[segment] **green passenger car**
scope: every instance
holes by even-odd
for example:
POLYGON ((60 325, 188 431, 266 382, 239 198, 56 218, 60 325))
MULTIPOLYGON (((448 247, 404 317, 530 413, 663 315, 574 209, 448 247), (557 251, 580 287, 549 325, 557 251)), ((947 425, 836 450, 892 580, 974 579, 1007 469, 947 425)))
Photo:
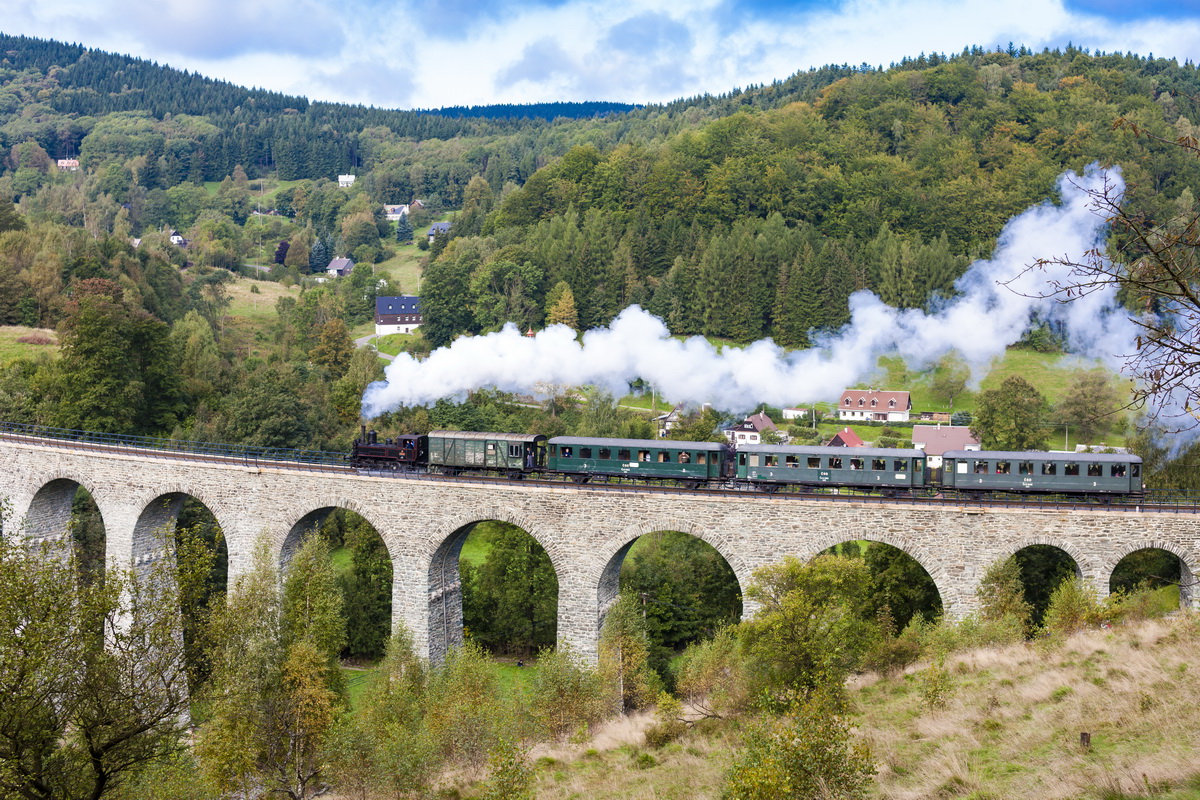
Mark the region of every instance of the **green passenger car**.
POLYGON ((925 454, 921 450, 854 447, 830 447, 756 444, 738 447, 736 477, 753 482, 788 484, 841 486, 860 488, 921 488, 926 485, 925 454))
POLYGON ((640 477, 704 481, 721 479, 724 475, 728 446, 720 443, 659 440, 615 439, 579 437, 556 437, 549 440, 549 468, 559 472, 585 477, 595 475, 640 477))
POLYGON ((1142 494, 1143 489, 1141 472, 1143 459, 1132 454, 1068 453, 994 451, 947 451, 943 456, 943 487, 968 491, 977 490, 1110 495, 1142 494))
POLYGON ((433 469, 448 472, 455 472, 463 470, 492 470, 512 473, 542 469, 545 465, 545 449, 546 435, 535 434, 450 431, 440 430, 430 432, 428 436, 428 463, 433 469))

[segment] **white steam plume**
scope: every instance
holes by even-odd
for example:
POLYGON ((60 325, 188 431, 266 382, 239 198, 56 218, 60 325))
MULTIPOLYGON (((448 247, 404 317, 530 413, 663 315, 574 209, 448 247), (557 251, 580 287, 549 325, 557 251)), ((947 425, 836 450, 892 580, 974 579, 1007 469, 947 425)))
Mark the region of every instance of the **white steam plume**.
MULTIPOLYGON (((554 325, 528 339, 511 323, 498 333, 459 339, 420 362, 403 353, 386 368, 386 381, 371 384, 364 393, 363 412, 369 418, 402 405, 419 405, 488 386, 511 392, 536 392, 537 384, 596 385, 621 396, 631 381, 641 377, 673 401, 709 402, 722 409, 745 410, 760 402, 782 406, 805 400, 835 401, 843 390, 875 371, 879 355, 895 351, 912 365, 928 364, 953 349, 960 352, 977 376, 1009 345, 1020 339, 1035 319, 1063 323, 1071 350, 1118 369, 1133 348, 1135 328, 1115 299, 1115 288, 1097 291, 1065 304, 1043 298, 1054 279, 1068 280, 1068 268, 1050 266, 1044 271, 1026 269, 1039 258, 1062 257, 1078 260, 1103 239, 1105 221, 1092 212, 1088 191, 1101 189, 1106 175, 1093 165, 1081 177, 1067 172, 1057 182, 1062 204, 1045 203, 1027 210, 1004 226, 992 259, 975 262, 955 285, 961 294, 934 314, 888 307, 872 292, 860 291, 850 297, 851 322, 807 351, 786 352, 768 339, 741 348, 727 347, 719 352, 703 338, 673 340, 663 322, 635 305, 626 309, 606 328, 589 330, 579 344, 573 329, 554 325)), ((1109 171, 1107 179, 1122 191, 1119 173, 1109 171)))

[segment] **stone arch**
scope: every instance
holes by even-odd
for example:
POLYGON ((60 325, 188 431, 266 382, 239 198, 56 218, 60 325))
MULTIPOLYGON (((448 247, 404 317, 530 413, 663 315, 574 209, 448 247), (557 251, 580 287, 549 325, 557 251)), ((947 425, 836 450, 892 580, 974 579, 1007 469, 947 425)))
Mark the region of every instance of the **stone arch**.
POLYGON ((1141 550, 1161 550, 1175 555, 1180 561, 1180 605, 1184 608, 1193 608, 1200 598, 1194 590, 1196 555, 1184 548, 1168 541, 1147 539, 1134 541, 1122 545, 1113 552, 1103 565, 1101 575, 1103 579, 1097 589, 1101 596, 1107 595, 1111 590, 1111 581, 1116 568, 1125 557, 1141 550))
POLYGON ((17 517, 23 527, 25 538, 31 542, 53 544, 64 540, 68 534, 73 498, 78 488, 83 488, 90 494, 100 510, 101 516, 107 526, 110 517, 103 496, 91 481, 69 471, 57 470, 41 475, 33 484, 34 488, 23 514, 17 517))
POLYGON ((191 498, 203 504, 220 527, 221 517, 203 492, 195 492, 176 485, 156 489, 148 499, 140 499, 135 507, 137 516, 132 529, 129 545, 129 557, 136 574, 143 575, 148 572, 159 562, 165 558, 174 558, 174 535, 180 512, 187 499, 191 498))
POLYGON ((388 552, 389 559, 395 564, 397 559, 397 554, 394 550, 394 545, 385 534, 385 529, 373 518, 376 508, 368 508, 362 503, 345 495, 323 499, 316 503, 310 503, 304 506, 310 510, 291 517, 296 520, 290 525, 278 532, 273 538, 273 554, 276 562, 284 572, 293 555, 302 542, 304 535, 315 527, 320 526, 326 517, 336 509, 342 509, 356 513, 369 523, 381 537, 388 552))
POLYGON ((1072 543, 1061 538, 1048 535, 1037 535, 1039 536, 1024 537, 1002 548, 999 559, 1015 556, 1017 552, 1031 546, 1048 546, 1058 549, 1070 556, 1074 563, 1076 577, 1095 581, 1102 571, 1101 565, 1072 543))
POLYGON ((484 505, 450 516, 447 522, 439 525, 429 540, 435 549, 428 555, 427 581, 428 591, 428 651, 431 662, 440 663, 449 650, 463 644, 462 590, 459 569, 459 555, 472 526, 477 523, 487 521, 504 522, 520 528, 537 541, 547 553, 562 590, 566 556, 558 539, 549 535, 538 521, 522 512, 503 506, 484 505))
MULTIPOLYGON (((712 547, 725 561, 733 572, 743 597, 753 570, 736 548, 712 529, 687 518, 663 515, 643 519, 624 529, 616 540, 616 547, 608 546, 601 552, 599 561, 603 566, 593 585, 595 601, 595 628, 594 635, 598 638, 605 616, 619 595, 619 582, 621 568, 629 551, 638 539, 648 534, 663 531, 677 531, 695 537, 712 547)), ((752 610, 743 598, 743 617, 752 614, 752 610)))
POLYGON ((861 530, 827 533, 818 538, 815 546, 805 559, 809 559, 835 546, 850 541, 863 540, 889 545, 906 554, 920 565, 930 577, 941 601, 944 615, 950 617, 964 612, 969 603, 966 589, 951 575, 942 559, 935 557, 928 547, 918 543, 908 536, 895 534, 890 531, 880 528, 865 533, 861 530))

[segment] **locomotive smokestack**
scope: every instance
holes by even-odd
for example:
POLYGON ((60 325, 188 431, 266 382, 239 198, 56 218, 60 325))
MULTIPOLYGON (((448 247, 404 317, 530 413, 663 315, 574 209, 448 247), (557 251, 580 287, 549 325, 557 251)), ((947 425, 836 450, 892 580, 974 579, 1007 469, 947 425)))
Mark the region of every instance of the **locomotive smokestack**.
POLYGON ((362 444, 366 444, 368 440, 367 439, 367 428, 365 424, 362 424, 360 430, 360 435, 359 442, 362 444))

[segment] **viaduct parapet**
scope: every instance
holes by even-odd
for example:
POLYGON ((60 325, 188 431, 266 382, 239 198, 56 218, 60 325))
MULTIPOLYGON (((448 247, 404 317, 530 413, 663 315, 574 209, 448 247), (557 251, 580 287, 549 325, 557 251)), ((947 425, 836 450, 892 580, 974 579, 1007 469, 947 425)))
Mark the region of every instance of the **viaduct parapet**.
POLYGON ((891 544, 915 558, 934 579, 947 614, 961 618, 976 608, 975 588, 989 564, 1034 543, 1059 547, 1075 560, 1080 574, 1105 595, 1114 567, 1126 555, 1142 548, 1161 548, 1181 558, 1186 583, 1200 562, 1200 515, 1121 510, 993 509, 976 506, 806 500, 766 495, 739 496, 607 490, 587 487, 383 478, 315 470, 244 466, 93 449, 81 450, 0 439, 0 492, 27 537, 56 540, 66 535, 72 499, 78 485, 90 491, 103 518, 109 564, 145 564, 164 556, 156 532, 174 524, 182 498, 192 496, 208 507, 226 534, 230 580, 249 569, 256 541, 265 536, 281 566, 306 532, 334 507, 361 514, 382 536, 394 566, 392 617, 411 629, 419 651, 435 661, 463 638, 458 556, 471 523, 495 519, 522 527, 546 549, 558 576, 558 640, 594 660, 601 621, 617 593, 619 568, 633 541, 647 533, 676 529, 711 544, 728 562, 744 589, 755 569, 790 555, 805 559, 841 542, 864 539, 891 544))

